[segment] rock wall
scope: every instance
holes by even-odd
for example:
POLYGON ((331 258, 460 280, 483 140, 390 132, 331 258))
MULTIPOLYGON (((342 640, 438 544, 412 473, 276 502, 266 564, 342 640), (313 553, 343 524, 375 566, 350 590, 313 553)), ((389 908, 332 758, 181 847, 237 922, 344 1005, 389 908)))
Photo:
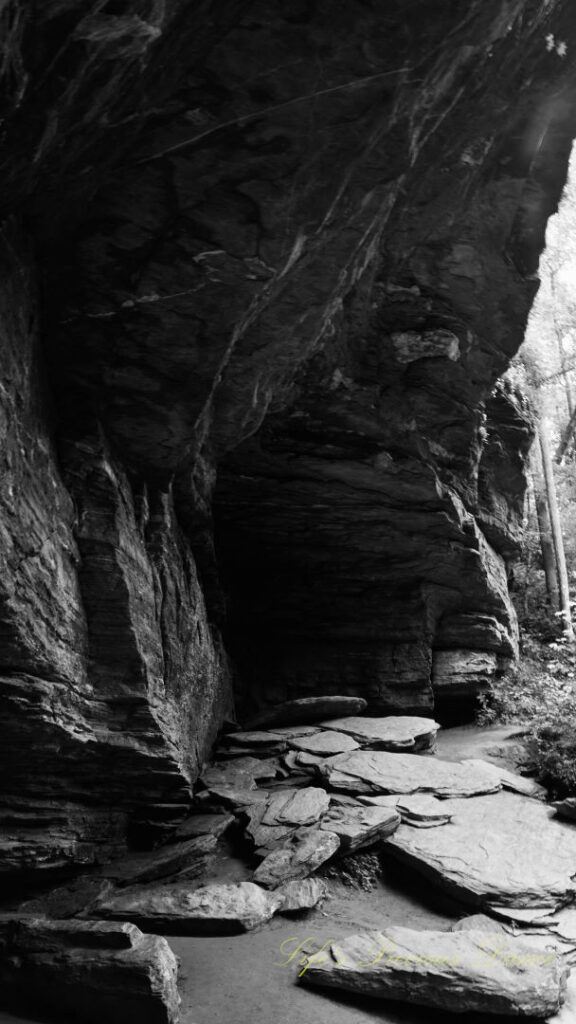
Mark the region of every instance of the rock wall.
POLYGON ((313 693, 362 693, 373 709, 432 709, 433 694, 467 693, 515 657, 516 625, 507 590, 506 563, 518 547, 530 418, 521 398, 494 385, 522 340, 547 218, 556 207, 576 126, 576 30, 569 0, 509 0, 276 3, 241 0, 91 2, 48 0, 33 12, 22 0, 8 0, 2 16, 6 39, 2 60, 0 361, 4 472, 0 488, 1 747, 4 758, 0 870, 54 869, 111 855, 127 841, 152 842, 183 815, 193 780, 235 698, 242 715, 281 698, 313 693))

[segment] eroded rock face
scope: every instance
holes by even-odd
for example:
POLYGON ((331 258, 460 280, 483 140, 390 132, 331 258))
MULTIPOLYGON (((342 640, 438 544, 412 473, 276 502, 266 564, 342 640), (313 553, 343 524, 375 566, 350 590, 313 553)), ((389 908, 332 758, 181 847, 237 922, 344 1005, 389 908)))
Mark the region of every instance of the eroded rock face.
POLYGON ((271 706, 313 696, 366 699, 370 711, 431 711, 434 652, 485 652, 497 673, 515 656, 516 630, 504 562, 518 544, 530 419, 518 395, 494 384, 522 339, 546 222, 562 186, 576 114, 573 56, 576 36, 570 0, 525 6, 525 0, 471 0, 465 10, 434 0, 408 19, 405 3, 235 3, 102 5, 82 0, 47 0, 34 15, 18 0, 10 0, 6 45, 0 73, 4 87, 0 155, 2 238, 0 405, 4 460, 0 498, 1 747, 5 760, 0 869, 29 871, 89 862, 123 849, 128 837, 152 843, 186 817, 191 785, 231 707, 231 655, 241 720, 266 722, 271 706), (545 45, 549 34, 566 44, 566 58, 545 45))

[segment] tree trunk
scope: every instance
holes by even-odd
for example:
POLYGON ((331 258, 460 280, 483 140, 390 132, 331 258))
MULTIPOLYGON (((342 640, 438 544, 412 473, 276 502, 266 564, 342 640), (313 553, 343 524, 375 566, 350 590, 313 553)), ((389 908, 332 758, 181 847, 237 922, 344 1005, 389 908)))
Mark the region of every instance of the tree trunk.
POLYGON ((549 516, 555 555, 560 603, 560 611, 563 617, 564 631, 567 639, 572 642, 575 640, 572 622, 567 571, 559 510, 557 499, 549 442, 547 424, 545 420, 541 420, 538 427, 538 434, 544 477, 549 516))
POLYGON ((555 556, 547 501, 544 483, 540 473, 538 477, 534 479, 534 497, 538 526, 541 552, 543 564, 548 601, 552 609, 559 609, 558 590, 555 556))
POLYGON ((566 453, 573 439, 576 428, 576 410, 574 410, 571 415, 569 421, 562 434, 560 441, 556 450, 554 458, 557 464, 561 464, 566 453))

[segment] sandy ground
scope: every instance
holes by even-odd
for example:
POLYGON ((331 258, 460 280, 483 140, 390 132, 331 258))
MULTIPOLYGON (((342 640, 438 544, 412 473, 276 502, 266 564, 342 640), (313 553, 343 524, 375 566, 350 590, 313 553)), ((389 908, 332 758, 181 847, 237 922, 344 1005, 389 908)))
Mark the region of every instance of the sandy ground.
MULTIPOLYGON (((239 936, 215 938, 169 937, 168 941, 180 959, 180 989, 182 997, 182 1024, 367 1024, 374 1021, 383 1024, 488 1024, 499 1024, 495 1016, 459 1015, 412 1006, 346 996, 313 989, 299 983, 301 945, 316 951, 328 940, 335 941, 358 930, 374 928, 385 932, 387 925, 400 924, 417 929, 448 929, 452 921, 470 913, 408 870, 385 857, 383 875, 375 889, 366 892, 331 881, 331 893, 320 909, 299 917, 277 917, 261 930, 239 936)), ((482 731, 472 725, 443 730, 439 739, 437 755, 450 761, 472 756, 514 766, 521 748, 515 736, 519 727, 501 726, 482 731)), ((235 881, 249 876, 241 863, 226 861, 219 881, 235 881)), ((44 1024, 45 1018, 20 1017, 0 1011, 0 1024, 44 1024)), ((73 1024, 60 1014, 54 1024, 73 1024)))
POLYGON ((324 1024, 360 1024, 376 1020, 392 1024, 399 1022, 419 1024, 436 1019, 429 1010, 414 1011, 373 1000, 362 1001, 305 987, 299 981, 301 946, 318 951, 327 940, 335 941, 356 931, 374 928, 384 930, 388 924, 408 924, 418 929, 446 929, 460 914, 454 904, 431 901, 425 892, 420 900, 412 885, 398 875, 398 869, 391 866, 381 883, 371 892, 355 891, 334 882, 330 897, 319 910, 298 918, 276 917, 266 928, 242 936, 210 939, 170 938, 170 943, 181 961, 183 1024, 324 1024))

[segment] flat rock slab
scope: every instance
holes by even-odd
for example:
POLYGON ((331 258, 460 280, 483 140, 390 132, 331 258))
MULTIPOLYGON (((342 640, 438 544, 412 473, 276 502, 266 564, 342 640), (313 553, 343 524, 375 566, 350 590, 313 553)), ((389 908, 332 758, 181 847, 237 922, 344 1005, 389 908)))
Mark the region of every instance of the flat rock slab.
POLYGON ((133 921, 147 931, 178 935, 225 935, 241 933, 252 929, 268 921, 283 904, 282 896, 269 892, 252 882, 242 882, 235 884, 217 884, 204 886, 195 890, 184 884, 180 884, 152 887, 141 887, 125 890, 99 903, 95 911, 102 917, 133 921))
POLYGON ((446 824, 451 820, 452 815, 446 811, 447 802, 432 796, 417 793, 399 796, 396 806, 402 821, 415 827, 434 827, 446 824))
POLYGON ((389 808, 361 806, 352 807, 348 806, 333 806, 321 821, 321 828, 335 833, 340 839, 342 853, 350 853, 380 841, 393 833, 400 824, 400 816, 394 808, 389 808))
POLYGON ((327 757, 344 752, 359 749, 360 744, 349 735, 336 731, 326 730, 307 737, 293 737, 289 739, 289 745, 293 750, 307 752, 319 757, 327 757))
POLYGON ((273 851, 283 847, 297 830, 299 826, 289 825, 268 825, 262 824, 262 810, 260 806, 247 808, 248 820, 245 830, 246 835, 253 844, 256 853, 263 858, 273 851))
POLYGON ((499 780, 492 774, 477 766, 455 762, 445 762, 435 758, 427 758, 414 754, 389 753, 381 751, 361 750, 334 756, 317 767, 332 788, 362 793, 401 793, 429 792, 446 798, 496 792, 501 788, 499 780))
POLYGON ((511 927, 485 914, 479 913, 464 917, 451 925, 449 931, 453 932, 468 931, 480 931, 493 935, 502 934, 507 935, 513 933, 511 927))
POLYGON ((301 980, 307 984, 340 989, 372 997, 404 1001, 461 1013, 473 1012, 533 1017, 549 1016, 558 1010, 565 995, 568 970, 558 955, 543 948, 539 953, 515 937, 489 936, 482 930, 453 932, 417 931, 395 926, 383 933, 375 932, 351 936, 308 958, 301 980))
POLYGON ((176 830, 170 838, 169 842, 175 842, 204 835, 211 835, 218 838, 224 834, 235 821, 234 815, 229 813, 225 814, 201 814, 193 815, 184 821, 176 830))
POLYGON ((576 896, 576 830, 551 816, 550 808, 539 801, 505 791, 491 796, 480 796, 473 799, 448 801, 447 810, 453 818, 444 828, 419 830, 403 824, 384 844, 384 848, 466 902, 487 907, 501 907, 513 912, 533 908, 542 915, 572 901, 576 896))
POLYGON ((274 733, 289 739, 296 737, 302 737, 315 735, 322 731, 322 727, 318 724, 314 725, 305 725, 283 726, 274 727, 274 733))
POLYGON ((317 767, 326 762, 326 756, 316 754, 306 751, 294 751, 295 755, 296 764, 299 768, 303 769, 312 774, 316 774, 317 767))
POLYGON ((270 731, 233 732, 222 739, 222 744, 228 751, 235 750, 243 754, 250 752, 257 754, 275 754, 284 752, 287 748, 286 738, 270 731))
POLYGON ((493 764, 481 759, 465 759, 461 763, 479 767, 487 771, 492 771, 495 778, 498 778, 503 788, 520 794, 538 799, 545 800, 547 796, 547 791, 544 787, 531 778, 522 776, 501 766, 493 764))
POLYGON ((276 705, 264 711, 252 719, 249 724, 251 728, 272 727, 276 725, 284 726, 306 724, 318 722, 327 717, 331 718, 342 715, 358 715, 366 709, 367 703, 363 698, 342 696, 319 697, 301 698, 276 705))
POLYGON ((111 862, 102 869, 102 874, 109 878, 113 878, 119 884, 138 884, 151 882, 184 872, 188 878, 200 878, 206 871, 214 856, 217 845, 217 837, 213 834, 202 834, 189 839, 172 843, 159 850, 135 855, 125 859, 111 862))
POLYGON ((255 789, 257 785, 254 774, 249 771, 244 771, 237 767, 234 761, 230 762, 214 764, 209 767, 204 769, 200 778, 201 784, 208 788, 215 786, 225 786, 245 790, 255 789))
POLYGON ((316 878, 306 878, 286 883, 276 890, 277 895, 282 897, 283 903, 280 911, 282 914, 298 912, 316 907, 328 895, 328 886, 323 880, 316 878))
MULTIPOLYGON (((363 794, 359 794, 354 798, 347 797, 347 799, 352 799, 355 801, 367 806, 392 807, 397 807, 398 803, 400 799, 400 795, 394 794, 389 794, 374 796, 370 796, 363 794)), ((340 794, 336 794, 338 797, 340 794)))
POLYGON ((114 883, 103 875, 89 875, 79 876, 73 880, 51 889, 37 894, 19 904, 18 913, 24 916, 62 920, 82 915, 98 901, 108 895, 114 888, 114 883))
POLYGON ((264 802, 268 795, 267 791, 256 789, 252 790, 223 784, 213 784, 195 796, 195 800, 197 808, 208 808, 212 810, 229 809, 233 811, 241 810, 247 806, 257 802, 264 802))
POLYGON ((434 745, 440 725, 430 718, 411 716, 388 716, 383 718, 351 717, 322 722, 323 727, 351 735, 360 745, 376 750, 397 751, 410 751, 431 749, 434 745))
POLYGON ((284 848, 273 852, 266 857, 254 873, 254 881, 267 888, 276 888, 285 882, 306 877, 311 874, 322 864, 335 854, 340 845, 339 837, 333 832, 320 829, 302 829, 294 835, 284 848))
POLYGON ((576 904, 571 904, 556 911, 552 911, 540 908, 533 908, 529 910, 523 910, 519 908, 504 908, 496 906, 486 908, 502 919, 508 929, 516 929, 521 928, 523 936, 528 937, 536 936, 551 939, 559 945, 562 950, 566 960, 572 964, 576 963, 576 904))
POLYGON ((235 772, 241 771, 255 780, 276 778, 280 772, 280 763, 278 758, 258 758, 242 753, 230 760, 218 761, 211 766, 212 769, 216 769, 220 771, 235 772))
POLYGON ((328 809, 330 801, 329 796, 325 790, 316 787, 308 786, 302 789, 286 789, 270 796, 266 809, 261 820, 264 825, 292 825, 301 826, 315 824, 328 809))
POLYGON ((126 1024, 130 1021, 140 1021, 149 1024, 177 1024, 180 999, 177 990, 177 961, 165 938, 143 934, 135 925, 127 923, 63 921, 27 918, 21 920, 5 918, 0 921, 0 943, 3 955, 1 969, 2 997, 27 1002, 32 995, 39 1005, 60 1015, 97 1024, 126 1024))

